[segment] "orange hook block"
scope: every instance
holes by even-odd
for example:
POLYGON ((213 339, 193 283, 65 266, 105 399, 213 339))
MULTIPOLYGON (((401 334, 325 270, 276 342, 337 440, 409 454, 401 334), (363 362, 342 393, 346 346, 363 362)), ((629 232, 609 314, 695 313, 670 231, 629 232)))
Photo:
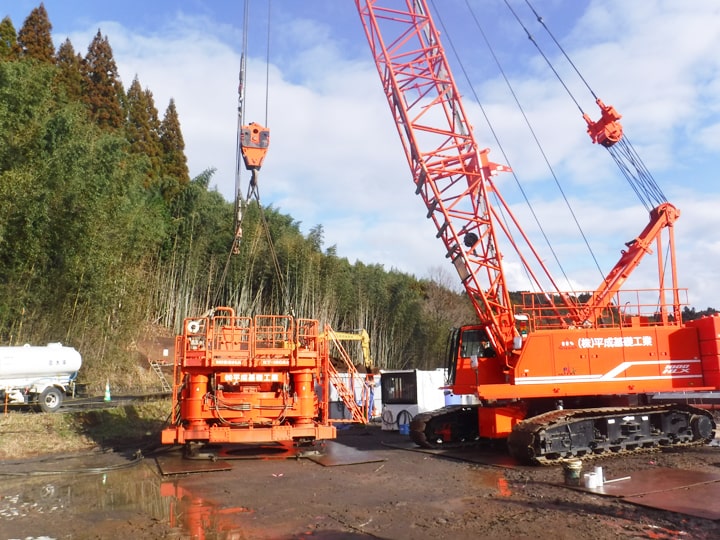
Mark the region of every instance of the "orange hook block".
POLYGON ((595 122, 586 114, 582 115, 588 126, 587 131, 594 143, 600 144, 608 148, 618 142, 622 137, 623 132, 622 126, 618 121, 622 116, 611 106, 606 106, 599 98, 596 101, 601 110, 601 118, 595 122))
POLYGON ((254 122, 241 128, 240 145, 244 162, 247 169, 258 169, 261 167, 269 146, 270 134, 270 130, 254 122))

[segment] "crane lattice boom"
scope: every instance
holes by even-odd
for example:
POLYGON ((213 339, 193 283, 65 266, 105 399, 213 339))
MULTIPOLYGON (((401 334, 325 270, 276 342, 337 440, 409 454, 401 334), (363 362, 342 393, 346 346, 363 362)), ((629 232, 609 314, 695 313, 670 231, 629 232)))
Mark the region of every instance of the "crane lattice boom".
POLYGON ((487 194, 495 190, 490 178, 499 171, 510 171, 509 167, 490 162, 487 157, 488 150, 480 150, 469 124, 435 27, 424 2, 408 0, 404 2, 385 2, 399 7, 382 7, 379 2, 356 0, 370 46, 413 174, 416 191, 422 198, 428 210, 427 217, 433 220, 446 249, 446 256, 452 261, 481 320, 491 322, 490 328, 503 330, 493 336, 501 350, 512 339, 514 319, 504 276, 487 194))

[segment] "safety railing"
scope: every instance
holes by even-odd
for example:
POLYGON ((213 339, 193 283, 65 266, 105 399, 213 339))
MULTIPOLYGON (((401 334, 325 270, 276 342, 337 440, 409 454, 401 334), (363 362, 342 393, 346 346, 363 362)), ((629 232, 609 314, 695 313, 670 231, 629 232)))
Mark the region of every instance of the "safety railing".
POLYGON ((614 295, 613 300, 608 307, 596 310, 593 321, 572 321, 571 310, 563 305, 563 298, 576 302, 575 306, 583 306, 592 296, 592 292, 552 293, 544 293, 522 292, 522 303, 515 306, 515 312, 527 315, 529 319, 530 331, 539 330, 578 327, 612 328, 619 327, 654 326, 681 323, 682 308, 688 305, 687 296, 687 289, 667 290, 651 289, 622 290, 614 295), (671 299, 677 298, 682 299, 676 303, 671 299))

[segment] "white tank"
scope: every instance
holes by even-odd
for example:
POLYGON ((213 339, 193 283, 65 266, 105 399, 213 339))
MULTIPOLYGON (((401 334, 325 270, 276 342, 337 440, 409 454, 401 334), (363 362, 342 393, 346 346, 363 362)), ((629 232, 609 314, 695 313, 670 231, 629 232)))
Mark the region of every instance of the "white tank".
POLYGON ((24 384, 24 381, 49 378, 58 379, 69 378, 80 369, 82 362, 81 356, 78 351, 71 347, 66 347, 59 343, 51 343, 46 346, 16 346, 0 347, 0 386, 5 386, 13 384, 24 384))

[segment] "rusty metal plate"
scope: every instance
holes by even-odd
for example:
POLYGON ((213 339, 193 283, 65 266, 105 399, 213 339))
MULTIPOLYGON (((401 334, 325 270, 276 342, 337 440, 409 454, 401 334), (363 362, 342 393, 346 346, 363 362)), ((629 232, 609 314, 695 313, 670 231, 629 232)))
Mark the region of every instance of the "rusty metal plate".
POLYGON ((232 466, 228 462, 208 459, 186 459, 180 454, 157 456, 155 459, 163 476, 222 471, 232 470, 232 466))
POLYGON ((459 460, 471 463, 506 468, 517 468, 521 467, 516 460, 506 453, 497 450, 481 448, 471 446, 465 447, 448 448, 432 449, 419 447, 413 441, 408 441, 388 443, 382 443, 386 446, 399 449, 429 454, 441 457, 459 460))
POLYGON ((613 482, 611 477, 606 479, 611 481, 598 488, 582 488, 586 491, 599 494, 626 498, 656 492, 660 492, 720 481, 720 474, 670 468, 659 467, 651 469, 641 470, 630 473, 630 479, 613 482))
POLYGON ((616 479, 606 478, 611 481, 598 488, 573 488, 595 494, 621 498, 628 503, 713 520, 720 519, 720 506, 717 501, 720 500, 720 474, 688 470, 659 467, 632 472, 627 478, 616 479))
POLYGON ((720 520, 720 486, 720 482, 711 482, 668 491, 650 493, 626 498, 624 500, 632 504, 664 510, 710 520, 720 520))
POLYGON ((363 450, 359 450, 331 441, 326 441, 325 446, 323 451, 318 453, 308 453, 302 456, 312 461, 324 466, 337 466, 385 461, 385 459, 377 456, 369 451, 363 450))

